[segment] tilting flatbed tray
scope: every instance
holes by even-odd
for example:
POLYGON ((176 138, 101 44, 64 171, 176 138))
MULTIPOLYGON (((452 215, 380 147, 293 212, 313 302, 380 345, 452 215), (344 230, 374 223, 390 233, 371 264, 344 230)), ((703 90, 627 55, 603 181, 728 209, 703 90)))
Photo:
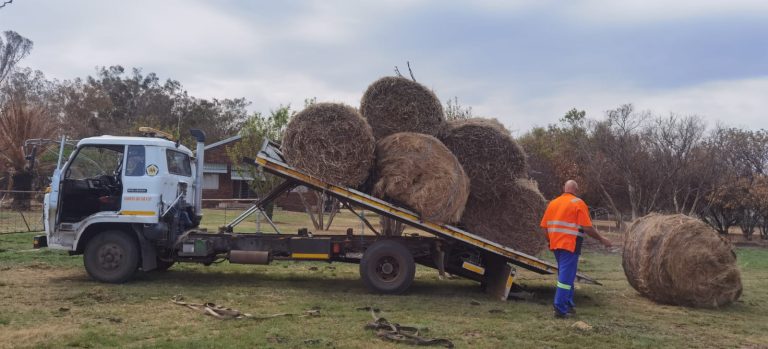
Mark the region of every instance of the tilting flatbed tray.
MULTIPOLYGON (((266 139, 256 159, 245 159, 244 161, 261 167, 268 172, 313 189, 326 193, 339 199, 344 202, 355 205, 407 224, 415 228, 429 233, 441 238, 459 241, 485 251, 502 257, 517 266, 542 274, 553 274, 557 272, 557 266, 548 262, 491 241, 450 225, 441 225, 421 220, 417 214, 411 211, 354 189, 338 186, 308 175, 288 165, 285 161, 281 151, 276 143, 266 139)), ((593 284, 600 285, 602 284, 588 276, 578 273, 577 281, 593 284)))

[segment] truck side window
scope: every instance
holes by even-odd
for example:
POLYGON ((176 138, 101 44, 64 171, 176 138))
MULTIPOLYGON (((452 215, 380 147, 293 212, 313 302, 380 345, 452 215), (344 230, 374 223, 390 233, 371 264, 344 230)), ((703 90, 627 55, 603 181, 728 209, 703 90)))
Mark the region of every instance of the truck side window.
POLYGON ((128 152, 125 169, 125 176, 143 176, 145 173, 145 150, 144 146, 138 145, 128 145, 128 152))
POLYGON ((170 149, 166 149, 167 166, 170 174, 186 176, 191 177, 191 167, 190 160, 189 156, 183 153, 170 149))

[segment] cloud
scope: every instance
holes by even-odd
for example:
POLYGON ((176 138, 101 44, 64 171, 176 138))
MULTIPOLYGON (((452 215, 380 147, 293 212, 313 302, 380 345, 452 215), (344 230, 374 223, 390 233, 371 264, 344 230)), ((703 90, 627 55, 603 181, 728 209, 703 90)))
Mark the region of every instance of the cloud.
POLYGON ((422 0, 373 1, 311 0, 299 2, 271 2, 182 0, 115 2, 72 0, 68 1, 20 1, 0 11, 1 29, 13 29, 35 41, 36 47, 23 64, 44 71, 49 78, 70 79, 94 74, 94 67, 119 64, 179 80, 192 95, 205 98, 245 97, 253 102, 253 110, 265 112, 283 103, 302 108, 304 98, 345 102, 355 107, 368 84, 382 75, 391 75, 395 64, 404 70, 406 60, 414 64, 416 79, 434 89, 443 101, 456 96, 478 114, 497 117, 519 132, 555 121, 569 108, 586 109, 592 117, 600 117, 604 111, 626 102, 661 113, 672 112, 703 114, 712 123, 721 120, 750 127, 766 127, 760 112, 767 109, 760 92, 766 91, 765 78, 768 71, 768 1, 733 0, 726 3, 709 0, 693 1, 629 0, 625 1, 481 0, 469 3, 422 0))
POLYGON ((225 98, 235 96, 248 96, 253 105, 255 111, 266 112, 280 105, 290 104, 294 110, 304 109, 304 99, 317 97, 318 101, 327 102, 340 102, 355 106, 359 105, 359 100, 362 92, 353 91, 333 86, 325 81, 300 74, 291 73, 284 75, 263 76, 258 78, 229 79, 211 78, 204 78, 191 84, 186 84, 185 87, 192 95, 210 98, 225 98), (227 91, 223 95, 222 91, 227 91))
POLYGON ((606 111, 627 103, 633 103, 638 110, 649 110, 658 115, 665 115, 669 113, 700 116, 712 126, 719 122, 729 125, 753 129, 768 128, 768 99, 763 97, 768 89, 768 76, 744 79, 716 81, 672 89, 647 89, 629 85, 606 85, 595 82, 578 81, 563 83, 559 89, 547 94, 531 97, 519 91, 505 90, 498 91, 479 101, 473 110, 478 114, 498 118, 519 135, 533 127, 556 123, 569 110, 573 108, 587 111, 588 117, 599 119, 604 117, 606 111))
POLYGON ((591 25, 604 26, 630 26, 675 21, 683 21, 700 18, 719 18, 730 17, 737 18, 742 17, 765 16, 768 12, 768 2, 761 0, 731 0, 726 2, 719 0, 678 0, 674 1, 662 0, 629 0, 615 1, 585 0, 583 1, 572 1, 561 7, 563 13, 567 16, 591 25))

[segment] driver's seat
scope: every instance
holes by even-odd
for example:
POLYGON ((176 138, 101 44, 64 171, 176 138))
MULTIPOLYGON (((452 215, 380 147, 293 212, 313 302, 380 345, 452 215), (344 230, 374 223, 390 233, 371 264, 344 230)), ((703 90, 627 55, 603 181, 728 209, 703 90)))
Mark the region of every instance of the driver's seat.
POLYGON ((118 211, 120 208, 120 196, 110 195, 106 196, 102 196, 98 197, 98 203, 99 211, 118 211))

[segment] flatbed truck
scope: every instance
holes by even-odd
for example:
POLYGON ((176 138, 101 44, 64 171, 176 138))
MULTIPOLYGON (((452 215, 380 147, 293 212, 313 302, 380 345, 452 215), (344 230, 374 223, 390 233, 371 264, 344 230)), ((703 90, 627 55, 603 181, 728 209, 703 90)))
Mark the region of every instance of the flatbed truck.
MULTIPOLYGON (((256 166, 284 180, 270 192, 257 200, 232 221, 214 233, 198 228, 202 219, 202 188, 205 136, 201 130, 190 130, 197 143, 196 154, 160 131, 144 128, 145 137, 124 137, 102 136, 80 140, 68 160, 54 171, 50 191, 45 195, 44 210, 45 235, 35 237, 35 246, 67 250, 71 254, 82 254, 86 271, 93 278, 101 282, 120 283, 128 281, 139 270, 148 271, 168 268, 176 262, 211 263, 223 260, 243 264, 268 264, 276 260, 299 260, 358 263, 362 282, 373 292, 391 294, 405 293, 414 281, 416 264, 477 281, 486 292, 499 299, 506 299, 513 284, 517 266, 541 274, 555 274, 558 268, 551 263, 515 250, 453 226, 424 221, 413 211, 354 189, 325 182, 288 165, 276 143, 266 140, 255 159, 243 158, 244 165, 256 166), (269 224, 274 225, 263 209, 277 198, 300 185, 335 198, 369 227, 373 234, 357 234, 350 228, 343 234, 313 234, 304 227, 294 234, 258 232, 235 233, 234 228, 252 214, 262 214, 269 224), (378 233, 360 210, 367 210, 407 225, 426 234, 387 236, 378 233)), ((576 279, 593 285, 599 282, 579 272, 576 279)), ((63 155, 62 141, 59 165, 63 155)))

